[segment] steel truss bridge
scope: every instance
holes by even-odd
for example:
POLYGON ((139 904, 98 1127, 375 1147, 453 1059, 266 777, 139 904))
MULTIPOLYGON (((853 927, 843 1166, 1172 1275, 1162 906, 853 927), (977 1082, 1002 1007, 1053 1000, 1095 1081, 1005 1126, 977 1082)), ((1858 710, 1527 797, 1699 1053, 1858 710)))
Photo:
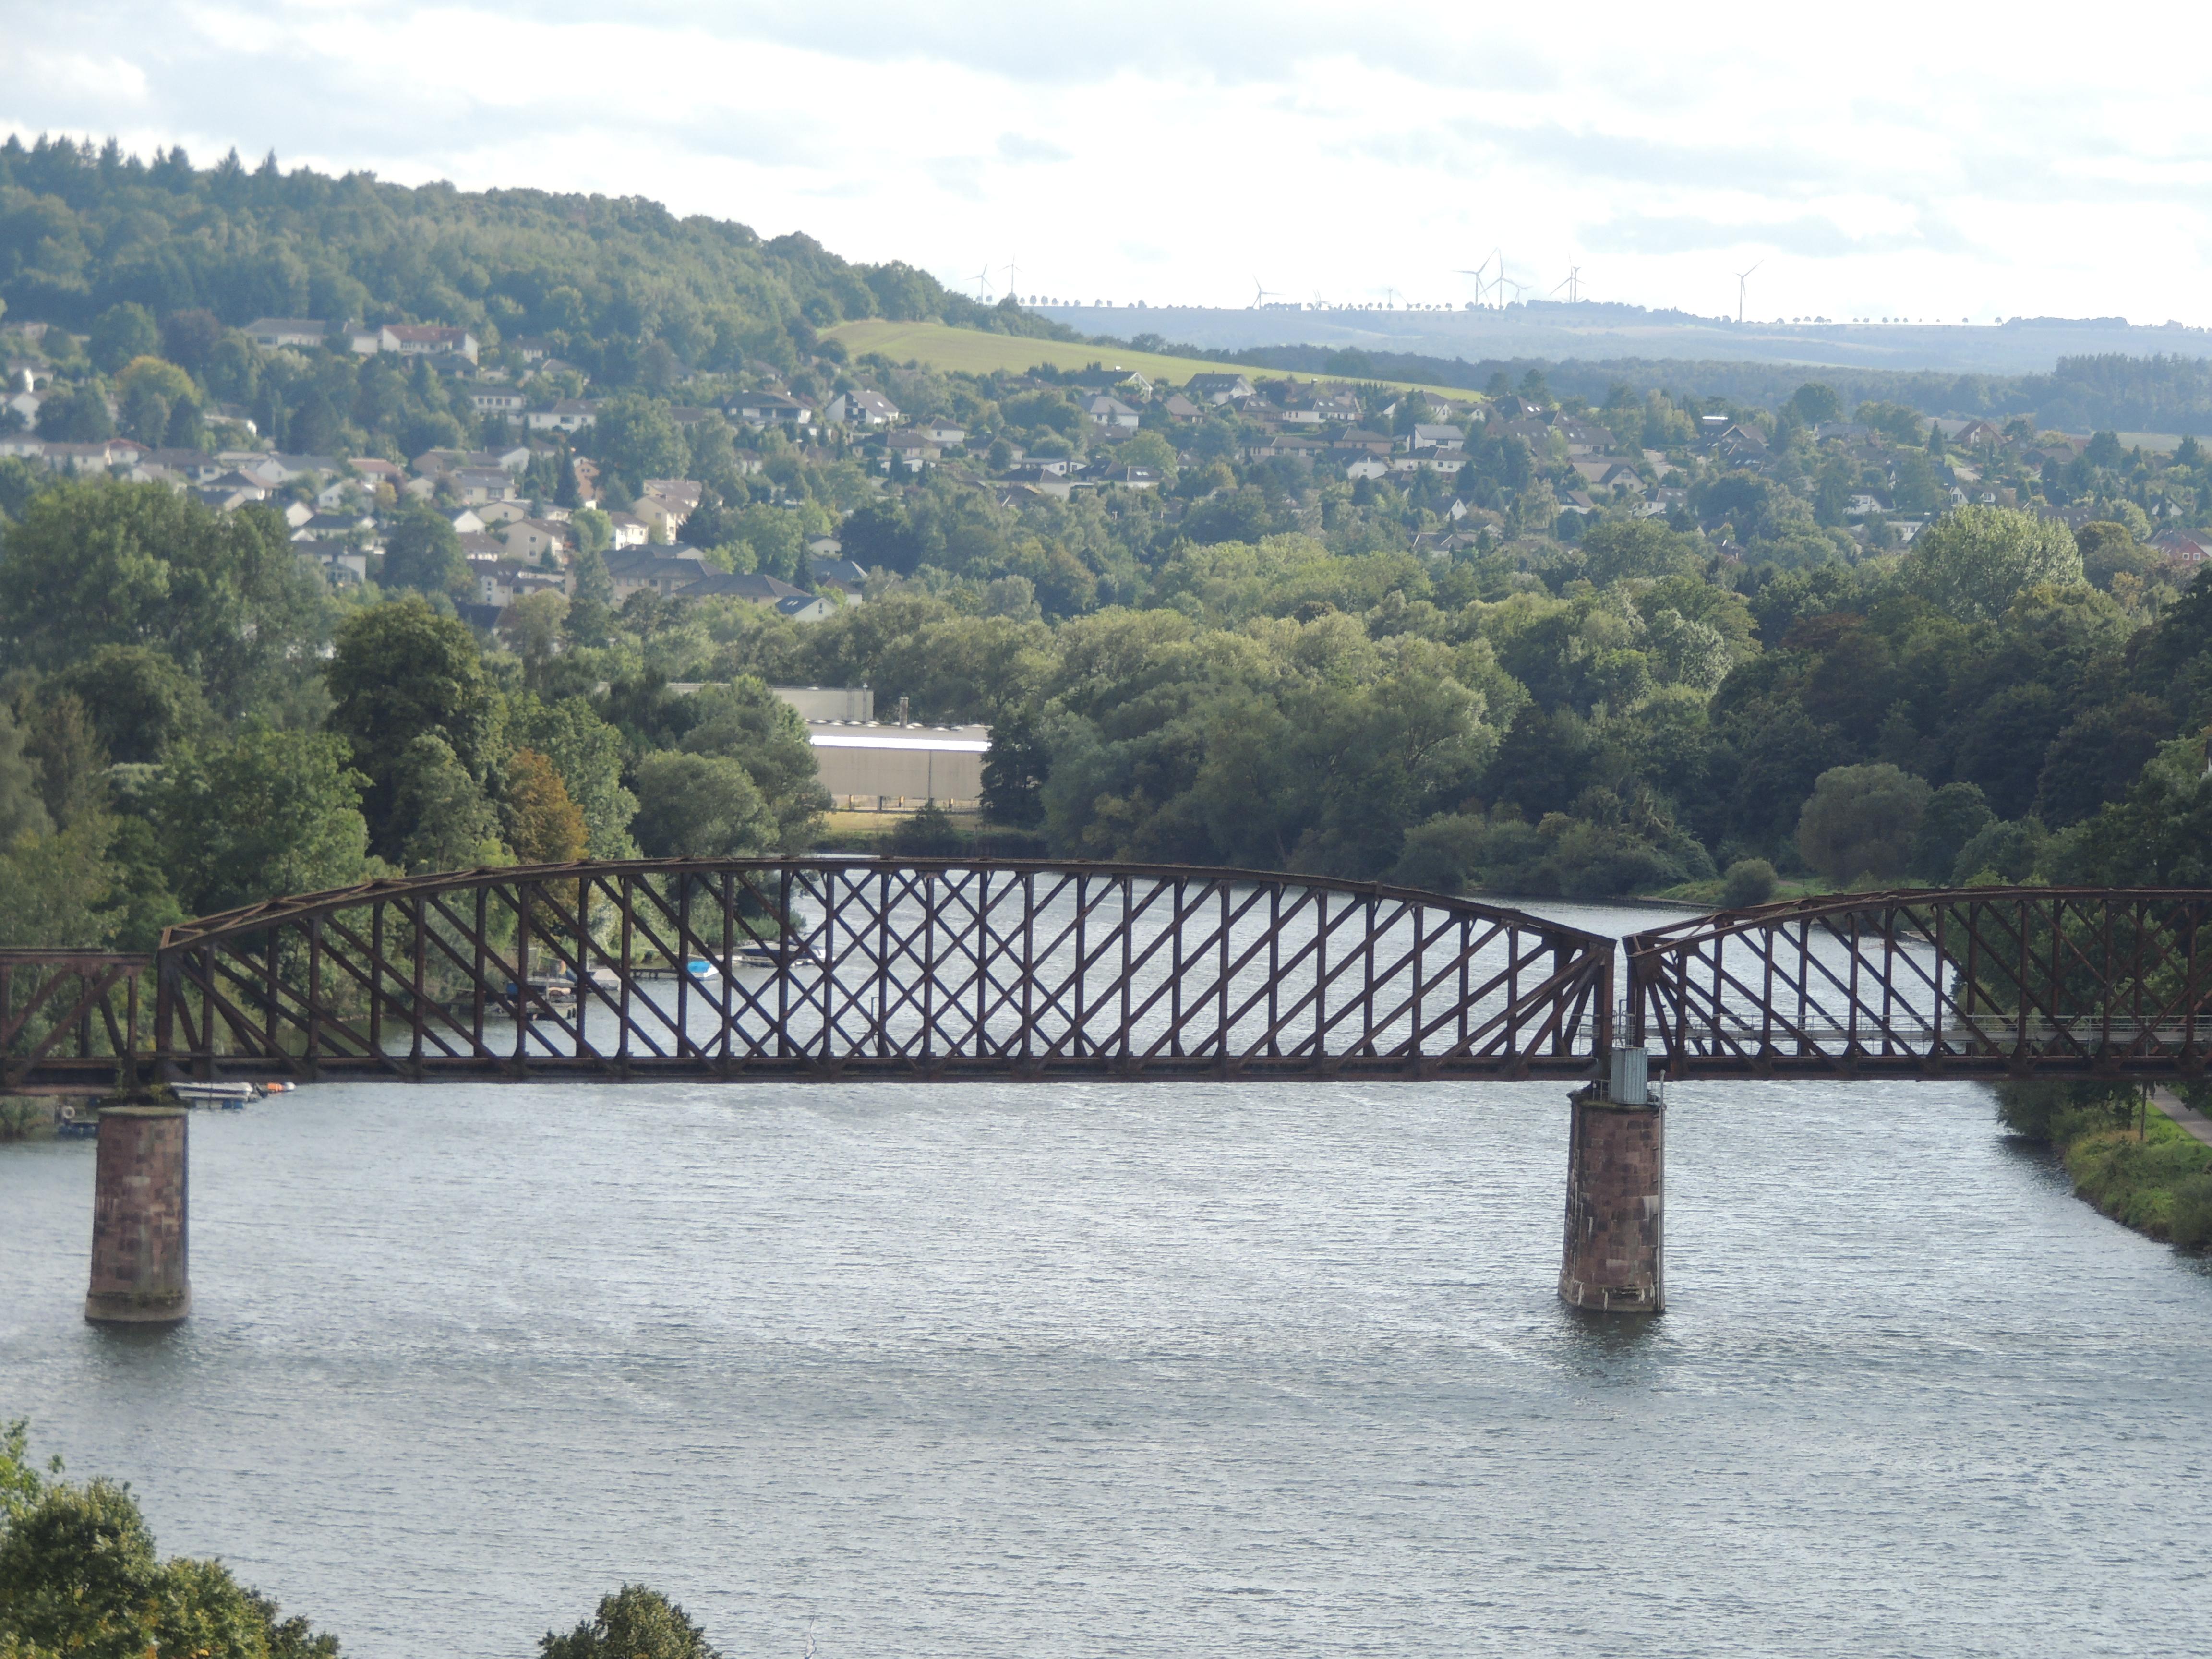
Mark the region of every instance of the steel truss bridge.
POLYGON ((1701 918, 1613 940, 1510 908, 1404 888, 1251 871, 1054 861, 817 858, 582 862, 420 876, 274 901, 171 928, 151 956, 0 950, 0 1091, 94 1093, 152 1079, 1268 1079, 1592 1078, 1616 1039, 1646 1047, 1666 1078, 2201 1078, 2212 1038, 2212 891, 1996 888, 1847 894, 1701 918))

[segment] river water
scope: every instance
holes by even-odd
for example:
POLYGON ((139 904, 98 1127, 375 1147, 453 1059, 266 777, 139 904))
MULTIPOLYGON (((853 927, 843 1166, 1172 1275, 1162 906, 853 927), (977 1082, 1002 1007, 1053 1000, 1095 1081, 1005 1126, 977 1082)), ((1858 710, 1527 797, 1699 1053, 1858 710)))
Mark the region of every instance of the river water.
POLYGON ((789 1086, 328 1086, 191 1122, 194 1318, 169 1334, 104 1332, 82 1323, 94 1148, 78 1141, 0 1147, 0 1417, 30 1415, 36 1449, 131 1481, 167 1550, 214 1553, 368 1659, 521 1655, 626 1578, 670 1590, 732 1655, 931 1655, 2177 1654, 2203 1651, 2212 1607, 2201 1540, 2212 1526, 2212 1272, 2098 1217, 2045 1160, 2001 1137, 1985 1091, 1972 1085, 1680 1085, 1669 1096, 1668 1315, 1645 1322, 1571 1315, 1555 1301, 1567 1113, 1562 1085, 789 1086))

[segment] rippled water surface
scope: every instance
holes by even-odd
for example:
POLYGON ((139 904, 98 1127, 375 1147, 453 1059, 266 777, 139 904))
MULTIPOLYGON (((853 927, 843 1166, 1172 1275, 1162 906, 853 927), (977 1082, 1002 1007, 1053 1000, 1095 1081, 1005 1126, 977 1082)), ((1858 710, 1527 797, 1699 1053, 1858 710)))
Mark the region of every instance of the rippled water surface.
POLYGON ((1560 1085, 842 1088, 331 1086, 191 1123, 195 1318, 169 1334, 106 1333, 82 1324, 94 1148, 81 1142, 0 1148, 0 1416, 32 1415, 40 1447, 133 1481, 166 1548, 215 1553, 367 1657, 518 1654, 627 1577, 669 1589, 732 1654, 2175 1654, 2203 1651, 2212 1600, 2199 1542, 2212 1528, 2212 1275, 2073 1200, 2048 1165, 1999 1137, 1985 1092, 1966 1085, 1680 1087, 1669 1113, 1668 1316, 1643 1323, 1573 1316, 1555 1302, 1566 1111, 1560 1085))

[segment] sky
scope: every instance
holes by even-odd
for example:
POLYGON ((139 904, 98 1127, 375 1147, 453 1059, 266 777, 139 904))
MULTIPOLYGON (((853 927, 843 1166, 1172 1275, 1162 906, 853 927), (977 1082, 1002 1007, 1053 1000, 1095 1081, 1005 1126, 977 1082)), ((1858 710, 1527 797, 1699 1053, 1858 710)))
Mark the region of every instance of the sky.
POLYGON ((1052 8, 1001 0, 890 5, 553 0, 462 5, 0 0, 0 127, 117 138, 140 153, 181 143, 203 166, 225 151, 391 179, 640 195, 775 234, 801 230, 848 258, 909 261, 974 295, 1228 307, 1279 300, 1464 305, 1502 270, 1530 298, 1557 291, 1574 268, 1585 297, 1731 314, 1748 270, 1747 316, 1990 320, 2021 314, 2212 323, 2212 126, 2199 118, 2212 83, 2200 12, 2137 4, 2102 29, 2093 14, 1948 7, 1492 7, 1143 0, 1052 8))

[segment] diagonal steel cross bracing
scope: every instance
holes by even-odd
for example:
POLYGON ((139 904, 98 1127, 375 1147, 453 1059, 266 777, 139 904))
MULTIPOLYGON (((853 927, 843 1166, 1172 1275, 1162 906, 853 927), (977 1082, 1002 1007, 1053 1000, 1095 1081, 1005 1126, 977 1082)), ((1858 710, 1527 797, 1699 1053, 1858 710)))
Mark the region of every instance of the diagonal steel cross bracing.
MULTIPOLYGON (((76 951, 0 950, 0 1090, 99 1092, 152 1068, 162 1075, 398 1078, 1498 1078, 1590 1075, 1611 1036, 1612 946, 1603 939, 1504 908, 1405 889, 1251 872, 1034 861, 820 859, 590 862, 414 878, 263 904, 172 929, 154 957, 76 951)), ((2212 1037, 2211 892, 1981 888, 1840 895, 1688 921, 1627 939, 1626 1040, 1648 1043, 1669 1077, 2202 1077, 2212 1037)))
POLYGON ((1944 1076, 2129 1079, 2203 1077, 2212 1042, 2212 969, 2202 948, 2212 915, 2212 890, 1994 888, 1844 894, 1711 916, 1628 938, 1626 1041, 1646 1043, 1668 1078, 1944 1076))
POLYGON ((408 878, 258 905, 172 928, 154 959, 25 952, 0 977, 0 1059, 25 1080, 90 1078, 129 1060, 170 1076, 344 1078, 1249 1079, 1589 1077, 1611 1036, 1612 945, 1602 937, 1475 901, 1380 885, 1244 871, 1051 861, 808 858, 574 863, 408 878), (149 1023, 136 1009, 137 978, 150 967, 159 985, 149 1023), (88 1013, 128 993, 132 1007, 102 1028, 88 1013))

